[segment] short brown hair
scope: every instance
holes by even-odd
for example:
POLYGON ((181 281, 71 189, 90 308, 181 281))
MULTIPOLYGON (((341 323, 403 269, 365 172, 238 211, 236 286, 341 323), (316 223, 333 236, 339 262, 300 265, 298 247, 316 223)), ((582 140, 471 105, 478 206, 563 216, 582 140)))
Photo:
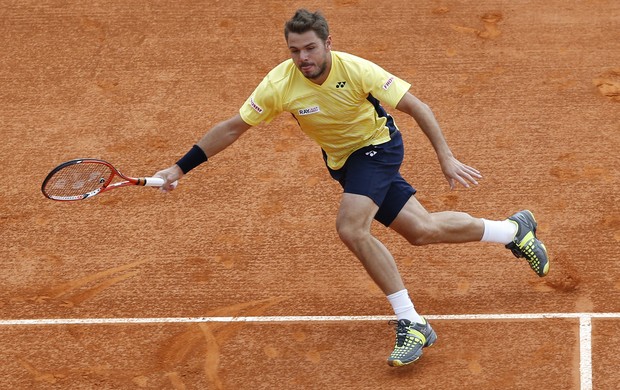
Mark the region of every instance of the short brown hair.
POLYGON ((327 21, 320 11, 317 11, 313 13, 305 9, 298 9, 293 17, 285 23, 284 33, 285 35, 285 39, 288 40, 289 33, 303 34, 304 33, 311 30, 315 32, 320 39, 324 42, 326 41, 329 35, 329 29, 327 21))

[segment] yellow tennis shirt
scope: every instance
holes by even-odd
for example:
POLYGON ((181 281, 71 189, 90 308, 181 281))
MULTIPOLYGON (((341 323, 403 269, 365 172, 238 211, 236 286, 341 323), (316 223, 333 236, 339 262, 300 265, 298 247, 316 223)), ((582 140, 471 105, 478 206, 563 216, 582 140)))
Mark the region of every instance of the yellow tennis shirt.
POLYGON ((384 143, 390 140, 388 122, 393 123, 393 119, 380 107, 380 102, 395 107, 409 89, 410 84, 396 77, 370 61, 343 52, 331 51, 332 66, 326 81, 321 85, 315 84, 304 76, 291 59, 283 62, 270 71, 239 110, 240 116, 247 124, 255 126, 263 122, 268 123, 281 112, 290 112, 297 120, 302 130, 310 137, 315 140, 326 153, 328 166, 333 169, 340 169, 353 152, 365 146, 384 143))

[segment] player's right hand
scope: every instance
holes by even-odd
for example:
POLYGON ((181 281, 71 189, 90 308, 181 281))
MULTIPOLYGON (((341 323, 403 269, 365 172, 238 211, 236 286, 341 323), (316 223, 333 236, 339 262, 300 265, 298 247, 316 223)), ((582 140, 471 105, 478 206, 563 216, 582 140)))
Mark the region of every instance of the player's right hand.
POLYGON ((165 183, 160 187, 159 187, 162 192, 169 192, 173 190, 177 187, 179 181, 184 175, 181 169, 178 165, 175 164, 170 167, 166 169, 159 171, 152 176, 157 177, 164 179, 165 183))

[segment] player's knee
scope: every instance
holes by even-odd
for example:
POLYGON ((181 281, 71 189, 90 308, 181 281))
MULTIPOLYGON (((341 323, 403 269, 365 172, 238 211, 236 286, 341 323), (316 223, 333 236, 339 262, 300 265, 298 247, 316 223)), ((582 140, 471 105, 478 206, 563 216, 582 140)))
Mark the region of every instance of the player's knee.
POLYGON ((341 223, 337 223, 336 228, 339 237, 347 246, 351 246, 355 240, 357 235, 356 230, 352 226, 345 224, 341 223))
POLYGON ((342 242, 350 248, 356 247, 358 242, 364 239, 369 232, 366 231, 360 227, 353 224, 345 223, 341 222, 337 222, 336 228, 338 235, 342 242))

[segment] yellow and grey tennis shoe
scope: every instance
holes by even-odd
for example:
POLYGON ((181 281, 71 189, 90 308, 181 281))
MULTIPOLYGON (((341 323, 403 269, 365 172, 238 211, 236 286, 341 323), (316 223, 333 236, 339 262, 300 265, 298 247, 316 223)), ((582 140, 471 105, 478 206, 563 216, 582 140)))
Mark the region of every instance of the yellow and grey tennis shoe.
POLYGON ((510 249, 517 258, 525 258, 528 262, 531 268, 541 277, 545 276, 549 271, 549 262, 546 248, 542 242, 536 238, 536 233, 537 223, 531 211, 527 210, 522 210, 507 219, 511 221, 517 225, 517 232, 512 242, 506 245, 506 248, 510 249))
POLYGON ((416 361, 421 357, 423 348, 433 345, 437 338, 436 334, 428 322, 424 319, 425 323, 414 323, 405 319, 390 321, 390 324, 396 326, 396 340, 394 349, 387 361, 388 365, 395 367, 407 365, 416 361))

